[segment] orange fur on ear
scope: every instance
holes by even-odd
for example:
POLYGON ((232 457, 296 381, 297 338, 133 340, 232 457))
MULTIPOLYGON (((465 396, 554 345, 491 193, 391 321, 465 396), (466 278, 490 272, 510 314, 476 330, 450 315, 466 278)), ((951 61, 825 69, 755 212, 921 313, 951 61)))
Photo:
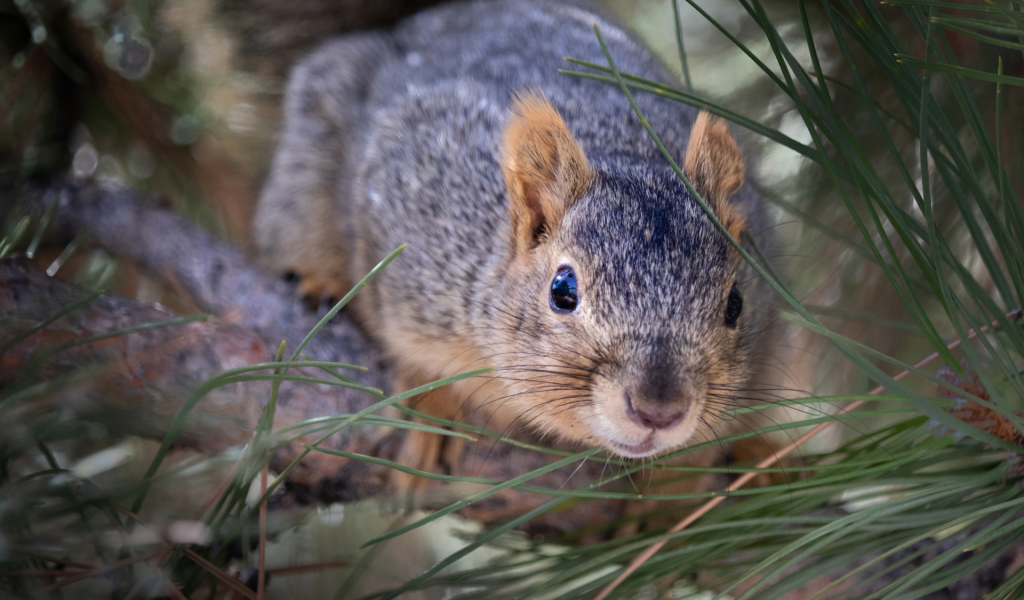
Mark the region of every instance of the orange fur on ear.
POLYGON ((526 250, 540 243, 543 236, 555 228, 571 205, 585 190, 590 183, 591 172, 585 156, 558 113, 542 95, 527 93, 518 96, 514 102, 510 121, 504 132, 503 165, 510 203, 510 216, 518 250, 526 250))
POLYGON ((701 110, 692 128, 685 157, 684 170, 698 192, 706 201, 732 236, 738 240, 745 226, 743 216, 729 201, 729 197, 743 185, 745 167, 741 153, 724 120, 701 110))

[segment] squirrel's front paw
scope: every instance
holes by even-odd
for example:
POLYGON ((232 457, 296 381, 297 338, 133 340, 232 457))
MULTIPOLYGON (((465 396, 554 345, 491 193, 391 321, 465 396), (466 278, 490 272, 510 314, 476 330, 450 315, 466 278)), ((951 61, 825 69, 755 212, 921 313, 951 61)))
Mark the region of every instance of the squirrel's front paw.
MULTIPOLYGON (((441 457, 442 451, 442 437, 436 434, 415 430, 407 430, 397 457, 397 463, 424 472, 433 472, 441 457)), ((402 471, 394 470, 391 475, 391 482, 397 497, 403 497, 412 492, 420 491, 429 483, 429 479, 423 478, 402 471)))
POLYGON ((285 272, 281 277, 287 282, 296 286, 296 291, 305 306, 313 312, 328 311, 335 304, 348 292, 347 287, 340 277, 330 277, 321 272, 310 269, 297 268, 285 272))

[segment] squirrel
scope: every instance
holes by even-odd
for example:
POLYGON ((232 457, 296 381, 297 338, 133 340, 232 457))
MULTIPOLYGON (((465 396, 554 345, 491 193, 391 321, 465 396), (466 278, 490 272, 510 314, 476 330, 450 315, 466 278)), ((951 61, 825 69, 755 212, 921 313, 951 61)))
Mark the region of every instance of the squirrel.
MULTIPOLYGON (((675 79, 642 46, 601 11, 583 2, 474 0, 429 8, 388 29, 341 36, 323 44, 293 69, 286 96, 284 131, 257 209, 253 235, 267 265, 281 273, 298 274, 300 293, 313 301, 338 298, 387 254, 404 243, 409 248, 351 301, 351 312, 395 364, 399 388, 407 389, 485 365, 494 372, 447 386, 420 400, 416 409, 450 420, 480 414, 490 428, 505 432, 526 424, 543 435, 628 458, 650 457, 684 446, 741 399, 760 361, 759 335, 769 314, 767 287, 704 212, 648 136, 619 87, 559 73, 567 56, 605 62, 593 28, 596 22, 620 71, 663 82, 675 79)), ((766 229, 768 211, 744 179, 744 156, 722 119, 653 95, 640 94, 635 101, 726 230, 739 241, 766 229)), ((398 462, 430 471, 441 457, 440 435, 409 430, 398 462)))

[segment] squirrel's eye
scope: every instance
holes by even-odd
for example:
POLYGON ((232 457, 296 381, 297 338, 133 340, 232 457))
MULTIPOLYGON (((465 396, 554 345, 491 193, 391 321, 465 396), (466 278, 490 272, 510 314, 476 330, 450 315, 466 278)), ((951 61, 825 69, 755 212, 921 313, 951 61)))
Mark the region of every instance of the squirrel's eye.
POLYGON ((567 266, 560 266, 551 284, 550 297, 550 303, 553 309, 557 312, 570 312, 576 309, 578 302, 576 277, 572 268, 567 266))
POLYGON ((743 305, 743 298, 736 286, 734 285, 731 290, 728 297, 725 312, 725 317, 724 322, 726 326, 734 328, 737 324, 738 319, 742 311, 743 305))

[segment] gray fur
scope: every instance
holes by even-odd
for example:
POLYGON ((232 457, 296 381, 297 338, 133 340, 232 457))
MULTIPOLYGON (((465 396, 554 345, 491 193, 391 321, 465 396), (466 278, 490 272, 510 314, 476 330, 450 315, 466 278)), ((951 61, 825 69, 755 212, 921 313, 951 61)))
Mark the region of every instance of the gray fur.
MULTIPOLYGON (((381 331, 408 331, 437 342, 440 353, 454 336, 470 344, 527 398, 531 392, 522 375, 524 360, 545 360, 544 369, 586 374, 559 385, 590 395, 590 405, 608 401, 605 390, 629 389, 653 402, 693 404, 707 392, 711 369, 730 386, 745 386, 756 358, 754 335, 764 324, 766 292, 676 177, 617 87, 557 73, 567 56, 606 63, 592 27, 596 21, 620 70, 662 82, 675 80, 617 25, 582 5, 535 1, 477 1, 440 6, 411 17, 393 30, 330 41, 295 69, 286 106, 286 131, 259 209, 257 238, 278 269, 310 262, 310 240, 323 245, 351 284, 402 243, 410 247, 357 298, 356 310, 368 331, 380 335, 388 353, 401 364, 413 352, 381 331), (515 93, 541 91, 562 116, 596 173, 594 181, 533 260, 530 272, 510 275, 511 229, 500 157, 501 134, 515 93), (566 257, 580 276, 580 319, 554 315, 544 300, 556 267, 566 257), (729 331, 722 325, 725 297, 735 281, 747 300, 738 329, 729 331), (309 207, 330 197, 333 208, 309 207), (337 234, 310 233, 330 227, 337 234)), ((671 153, 681 165, 696 110, 642 92, 635 99, 671 153)), ((565 424, 538 423, 540 427, 583 442, 607 443, 611 426, 584 401, 562 404, 584 431, 567 432, 565 424)), ((735 197, 753 235, 762 231, 767 220, 756 196, 746 186, 735 197)), ((452 374, 425 366, 429 361, 408 360, 427 379, 452 374)), ((514 410, 525 420, 532 419, 530 400, 520 399, 514 410)), ((663 446, 679 445, 689 433, 663 446)), ((494 393, 476 404, 496 401, 494 393)))

